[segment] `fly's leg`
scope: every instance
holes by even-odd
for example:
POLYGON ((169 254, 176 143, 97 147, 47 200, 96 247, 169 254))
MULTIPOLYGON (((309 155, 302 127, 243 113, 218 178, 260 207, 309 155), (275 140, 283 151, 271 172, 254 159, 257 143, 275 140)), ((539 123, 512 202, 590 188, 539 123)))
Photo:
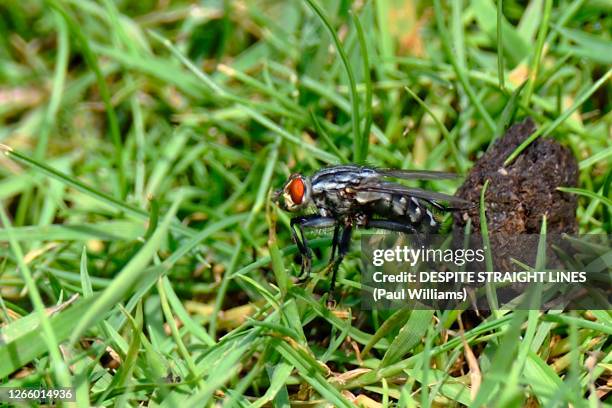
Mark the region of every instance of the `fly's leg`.
POLYGON ((332 218, 319 216, 319 215, 314 214, 312 215, 295 217, 291 219, 290 225, 293 238, 296 243, 302 259, 299 281, 305 280, 309 275, 311 270, 312 256, 312 252, 309 246, 304 232, 304 228, 325 228, 335 226, 336 220, 332 218), (297 229, 299 229, 299 235, 297 229))
POLYGON ((418 232, 415 227, 408 223, 407 224, 392 220, 380 219, 376 219, 374 220, 368 220, 365 227, 369 229, 381 229, 409 234, 417 234, 418 232))
POLYGON ((331 264, 333 261, 336 255, 336 251, 338 247, 338 243, 341 226, 340 224, 336 224, 335 228, 334 229, 332 241, 332 247, 331 254, 329 262, 331 264))
POLYGON ((382 229, 390 231, 398 232, 406 234, 413 234, 418 245, 421 245, 423 242, 421 237, 419 233, 414 226, 408 223, 403 223, 392 220, 379 219, 375 220, 369 220, 364 228, 373 229, 382 229))
POLYGON ((302 217, 291 219, 291 230, 293 238, 298 248, 298 250, 301 256, 301 266, 300 275, 298 278, 300 281, 305 276, 309 275, 311 267, 312 254, 305 237, 302 225, 303 220, 302 217), (299 235, 297 231, 296 226, 299 228, 300 233, 299 235))
POLYGON ((338 246, 338 255, 333 262, 332 269, 332 275, 330 289, 330 297, 334 298, 333 297, 338 269, 343 259, 348 252, 349 251, 352 233, 352 225, 349 224, 345 226, 342 232, 338 246))

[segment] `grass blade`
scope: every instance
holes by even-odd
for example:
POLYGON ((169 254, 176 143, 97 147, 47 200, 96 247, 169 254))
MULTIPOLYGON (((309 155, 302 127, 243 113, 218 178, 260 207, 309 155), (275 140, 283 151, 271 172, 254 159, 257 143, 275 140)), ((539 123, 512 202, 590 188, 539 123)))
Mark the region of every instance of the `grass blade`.
MULTIPOLYGON (((486 190, 491 180, 487 179, 484 184, 481 191, 479 208, 480 226, 485 253, 485 263, 487 271, 494 271, 494 266, 493 264, 491 243, 489 236, 488 225, 486 215, 486 209, 485 200, 486 190)), ((486 294, 489 304, 490 310, 497 311, 499 306, 498 305, 496 293, 492 284, 487 282, 486 287, 486 294)))
POLYGON ((120 199, 124 199, 127 193, 127 183, 123 161, 123 146, 121 140, 121 134, 116 113, 111 100, 110 92, 103 74, 99 66, 97 58, 92 51, 87 38, 84 34, 80 26, 60 4, 55 0, 49 0, 49 4, 62 16, 70 30, 78 42, 84 58, 89 66, 95 74, 101 97, 105 107, 110 130, 111 137, 115 150, 115 158, 119 183, 119 188, 118 195, 120 199))
POLYGON ((505 89, 505 78, 504 59, 503 52, 504 54, 503 41, 503 32, 502 28, 503 16, 503 0, 497 0, 497 56, 498 76, 499 86, 501 90, 505 89))
POLYGON ((582 170, 586 169, 600 161, 612 157, 612 145, 611 147, 606 148, 587 158, 579 162, 579 169, 582 170))
POLYGON ((64 387, 71 387, 71 381, 68 369, 60 353, 58 337, 47 315, 42 298, 31 272, 25 260, 19 243, 12 237, 11 232, 12 227, 8 217, 4 209, 4 206, 0 205, 0 219, 4 228, 7 232, 11 249, 15 256, 31 301, 40 324, 42 333, 42 342, 46 347, 52 363, 52 368, 58 385, 64 387))
POLYGON ((589 190, 577 188, 563 187, 558 187, 557 190, 568 193, 579 195, 600 201, 608 207, 612 208, 612 199, 605 197, 594 192, 589 190))
POLYGON ((544 44, 548 28, 552 7, 552 0, 545 0, 544 12, 538 33, 535 52, 532 58, 528 83, 526 91, 524 95, 523 103, 525 106, 529 106, 530 102, 535 86, 540 68, 541 61, 543 56, 544 44))
POLYGON ((524 150, 535 140, 540 136, 545 137, 549 135, 566 120, 585 102, 609 79, 612 74, 612 69, 609 69, 604 75, 591 86, 588 90, 578 97, 572 106, 565 111, 554 121, 546 127, 541 127, 523 142, 512 152, 504 162, 504 166, 507 166, 514 161, 519 154, 524 150))
POLYGON ((415 99, 431 117, 443 136, 451 153, 452 158, 459 173, 463 173, 465 169, 460 158, 458 150, 455 144, 451 135, 444 125, 427 104, 415 93, 408 87, 403 88, 409 93, 411 97, 415 99))
POLYGON ((408 320, 390 345, 381 362, 381 368, 397 362, 408 352, 414 347, 421 342, 421 338, 425 335, 432 324, 433 310, 413 310, 408 320))
POLYGON ((86 248, 84 245, 83 248, 81 258, 80 278, 81 282, 81 286, 83 293, 83 297, 91 297, 93 294, 93 289, 91 279, 88 272, 87 263, 87 253, 86 248))
POLYGON ((118 303, 123 300, 135 283, 142 278, 142 272, 156 253, 166 235, 171 221, 176 213, 181 200, 177 199, 166 215, 163 221, 149 240, 129 262, 113 280, 109 286, 105 289, 95 302, 80 319, 71 336, 70 341, 73 345, 82 334, 98 320, 100 315, 105 315, 118 303))
POLYGON ((366 160, 368 147, 368 141, 360 131, 360 126, 359 101, 356 83, 353 71, 347 55, 342 44, 331 23, 321 7, 317 4, 315 0, 306 0, 308 4, 319 18, 332 38, 347 74, 349 81, 352 109, 351 113, 353 133, 354 143, 354 148, 353 161, 360 164, 366 160))
POLYGON ((439 0, 434 0, 434 8, 437 27, 440 33, 440 36, 443 48, 456 74, 459 81, 471 102, 475 107, 485 122, 490 131, 495 132, 495 125, 493 120, 476 94, 464 70, 458 63, 451 49, 448 31, 444 22, 442 8, 439 0))
POLYGON ((370 65, 366 39, 363 28, 358 16, 353 12, 352 17, 357 33, 363 64, 363 73, 365 80, 365 89, 366 93, 364 109, 365 123, 363 130, 363 139, 361 147, 362 150, 359 156, 365 160, 368 155, 368 150, 371 126, 372 124, 372 87, 370 71, 371 70, 370 65))
MULTIPOLYGON (((4 378, 43 354, 48 350, 47 345, 48 338, 43 330, 33 330, 25 334, 12 342, 5 344, 0 343, 0 378, 4 378)), ((52 316, 49 321, 57 343, 62 342, 69 338, 79 321, 81 316, 87 311, 94 302, 98 296, 97 294, 89 298, 84 298, 79 300, 73 305, 64 311, 52 316)), ((97 317, 101 319, 102 315, 97 317)))

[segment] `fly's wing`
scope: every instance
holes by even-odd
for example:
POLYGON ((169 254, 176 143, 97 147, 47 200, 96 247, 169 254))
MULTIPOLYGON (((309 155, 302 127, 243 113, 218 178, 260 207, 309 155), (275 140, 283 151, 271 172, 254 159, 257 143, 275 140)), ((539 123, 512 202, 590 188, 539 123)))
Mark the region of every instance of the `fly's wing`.
POLYGON ((414 170, 391 169, 385 168, 375 168, 375 172, 382 176, 402 179, 413 180, 431 180, 450 179, 454 179, 458 177, 458 175, 453 173, 436 171, 414 170))
POLYGON ((426 201, 437 203, 440 201, 446 202, 454 206, 458 206, 461 208, 468 208, 473 204, 468 201, 454 196, 441 193, 425 190, 418 188, 409 187, 396 183, 373 179, 369 179, 355 187, 355 190, 360 191, 383 193, 388 194, 405 195, 425 200, 426 201))

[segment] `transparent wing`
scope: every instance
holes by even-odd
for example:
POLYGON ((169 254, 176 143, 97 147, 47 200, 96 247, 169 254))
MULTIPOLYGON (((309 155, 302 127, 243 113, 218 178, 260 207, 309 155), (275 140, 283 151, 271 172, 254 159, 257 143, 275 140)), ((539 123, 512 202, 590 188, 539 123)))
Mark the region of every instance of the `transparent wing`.
POLYGON ((405 170, 399 169, 379 168, 375 168, 374 171, 382 176, 402 179, 413 180, 427 180, 450 179, 454 179, 460 176, 456 174, 447 172, 432 171, 420 170, 405 170))
POLYGON ((368 180, 355 187, 355 190, 362 191, 383 193, 392 194, 405 195, 429 201, 437 202, 440 201, 446 202, 455 206, 466 207, 464 208, 470 207, 472 203, 461 198, 441 193, 425 190, 419 188, 407 187, 397 183, 376 180, 368 180))

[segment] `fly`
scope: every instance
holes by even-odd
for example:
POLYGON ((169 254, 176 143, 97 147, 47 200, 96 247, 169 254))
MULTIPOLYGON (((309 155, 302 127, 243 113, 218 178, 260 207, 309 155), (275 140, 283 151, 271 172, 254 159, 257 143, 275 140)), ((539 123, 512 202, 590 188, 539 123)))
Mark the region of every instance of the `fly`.
POLYGON ((455 174, 443 172, 374 168, 354 165, 339 165, 321 169, 310 177, 299 174, 292 174, 282 189, 275 192, 274 199, 283 210, 294 213, 302 212, 311 208, 315 209, 314 213, 296 216, 291 219, 291 232, 302 258, 301 271, 301 280, 307 278, 311 270, 312 252, 308 245, 304 229, 314 229, 333 228, 332 249, 329 264, 333 270, 330 290, 333 294, 338 267, 349 250, 353 228, 380 229, 409 234, 417 234, 436 230, 438 223, 432 210, 445 212, 456 208, 441 205, 442 201, 462 208, 470 204, 466 201, 450 195, 409 187, 388 180, 389 178, 417 180, 455 179, 455 174))

